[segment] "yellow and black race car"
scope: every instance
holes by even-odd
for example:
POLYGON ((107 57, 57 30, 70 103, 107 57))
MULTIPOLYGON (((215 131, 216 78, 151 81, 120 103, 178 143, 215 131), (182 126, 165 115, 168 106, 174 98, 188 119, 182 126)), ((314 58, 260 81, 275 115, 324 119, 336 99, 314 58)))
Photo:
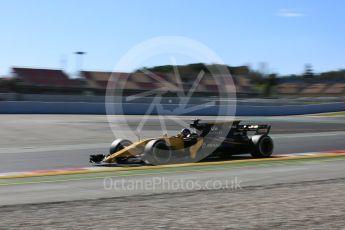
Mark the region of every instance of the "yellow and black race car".
POLYGON ((131 141, 123 139, 116 139, 111 145, 108 155, 100 154, 90 155, 90 163, 107 163, 128 164, 133 163, 154 165, 193 162, 197 162, 209 157, 213 157, 217 156, 226 157, 233 155, 244 154, 250 153, 253 157, 258 158, 270 157, 273 152, 274 144, 269 134, 271 126, 263 124, 256 125, 246 124, 248 125, 240 124, 240 120, 225 122, 200 122, 200 120, 195 120, 190 124, 190 128, 195 129, 194 133, 187 129, 183 129, 180 133, 175 136, 170 136, 164 135, 159 138, 150 138, 137 141, 133 143, 131 141), (248 135, 249 131, 252 135, 248 135))

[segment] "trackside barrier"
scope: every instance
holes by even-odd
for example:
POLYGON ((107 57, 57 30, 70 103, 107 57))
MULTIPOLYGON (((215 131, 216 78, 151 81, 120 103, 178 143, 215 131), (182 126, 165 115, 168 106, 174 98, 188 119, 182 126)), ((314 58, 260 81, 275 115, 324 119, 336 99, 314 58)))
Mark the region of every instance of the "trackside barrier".
MULTIPOLYGON (((215 105, 210 106, 196 105, 190 105, 186 108, 181 108, 176 104, 171 104, 163 105, 163 110, 159 110, 159 114, 172 115, 187 115, 202 116, 225 115, 233 115, 235 111, 237 116, 270 116, 295 115, 319 113, 345 111, 345 102, 340 102, 338 103, 315 104, 309 105, 297 105, 275 106, 249 106, 239 105, 236 107, 231 105, 226 107, 215 105), (200 106, 196 109, 193 109, 193 106, 200 106)), ((0 113, 3 114, 106 114, 105 103, 70 102, 51 102, 29 101, 0 101, 0 113)), ((148 110, 150 104, 140 103, 133 103, 129 104, 112 104, 113 112, 115 114, 142 115, 148 110)), ((158 110, 153 108, 152 115, 156 115, 158 110)))

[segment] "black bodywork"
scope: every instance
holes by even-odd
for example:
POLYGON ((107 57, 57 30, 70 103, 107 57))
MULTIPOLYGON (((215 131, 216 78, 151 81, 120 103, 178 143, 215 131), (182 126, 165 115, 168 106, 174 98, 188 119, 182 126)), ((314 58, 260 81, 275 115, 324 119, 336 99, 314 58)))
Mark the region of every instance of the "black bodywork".
MULTIPOLYGON (((195 129, 197 132, 199 137, 204 137, 204 141, 208 144, 208 143, 215 144, 218 146, 209 157, 216 156, 227 156, 252 153, 256 151, 258 146, 253 139, 253 137, 268 137, 269 131, 270 133, 271 126, 266 124, 241 124, 241 120, 237 120, 230 122, 202 122, 198 119, 191 123, 190 127, 195 129), (212 132, 216 132, 216 134, 212 136, 212 132)), ((273 149, 273 141, 270 146, 265 146, 270 149, 265 149, 272 153, 273 149)))

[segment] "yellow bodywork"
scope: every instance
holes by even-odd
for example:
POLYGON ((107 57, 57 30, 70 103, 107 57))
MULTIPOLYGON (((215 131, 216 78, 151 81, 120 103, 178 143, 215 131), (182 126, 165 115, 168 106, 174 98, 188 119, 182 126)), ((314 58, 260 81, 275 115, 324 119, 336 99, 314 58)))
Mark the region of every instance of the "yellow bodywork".
POLYGON ((145 146, 151 139, 144 139, 139 141, 138 141, 116 152, 108 156, 104 159, 103 158, 103 162, 111 163, 116 162, 116 158, 119 157, 123 157, 136 156, 142 153, 143 153, 145 146))
MULTIPOLYGON (((129 157, 133 156, 135 157, 141 155, 144 151, 146 144, 150 141, 155 139, 150 138, 148 139, 144 139, 136 142, 112 154, 108 156, 103 159, 103 162, 109 163, 113 163, 117 161, 115 160, 120 157, 129 157)), ((184 148, 184 142, 183 137, 180 136, 180 135, 168 137, 169 136, 164 135, 161 139, 165 141, 168 146, 175 150, 183 150, 184 148)), ((198 151, 201 147, 203 143, 203 138, 197 138, 197 142, 193 145, 189 147, 190 156, 193 160, 196 156, 198 151)))

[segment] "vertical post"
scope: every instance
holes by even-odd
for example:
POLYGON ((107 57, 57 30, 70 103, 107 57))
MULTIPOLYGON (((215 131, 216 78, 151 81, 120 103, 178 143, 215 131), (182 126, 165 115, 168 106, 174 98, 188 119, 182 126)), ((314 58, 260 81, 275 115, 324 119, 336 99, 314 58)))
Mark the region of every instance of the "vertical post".
POLYGON ((83 66, 82 68, 83 60, 83 55, 84 55, 87 53, 82 51, 77 51, 76 53, 75 51, 76 57, 76 64, 77 72, 76 76, 80 77, 80 71, 81 73, 83 66))

